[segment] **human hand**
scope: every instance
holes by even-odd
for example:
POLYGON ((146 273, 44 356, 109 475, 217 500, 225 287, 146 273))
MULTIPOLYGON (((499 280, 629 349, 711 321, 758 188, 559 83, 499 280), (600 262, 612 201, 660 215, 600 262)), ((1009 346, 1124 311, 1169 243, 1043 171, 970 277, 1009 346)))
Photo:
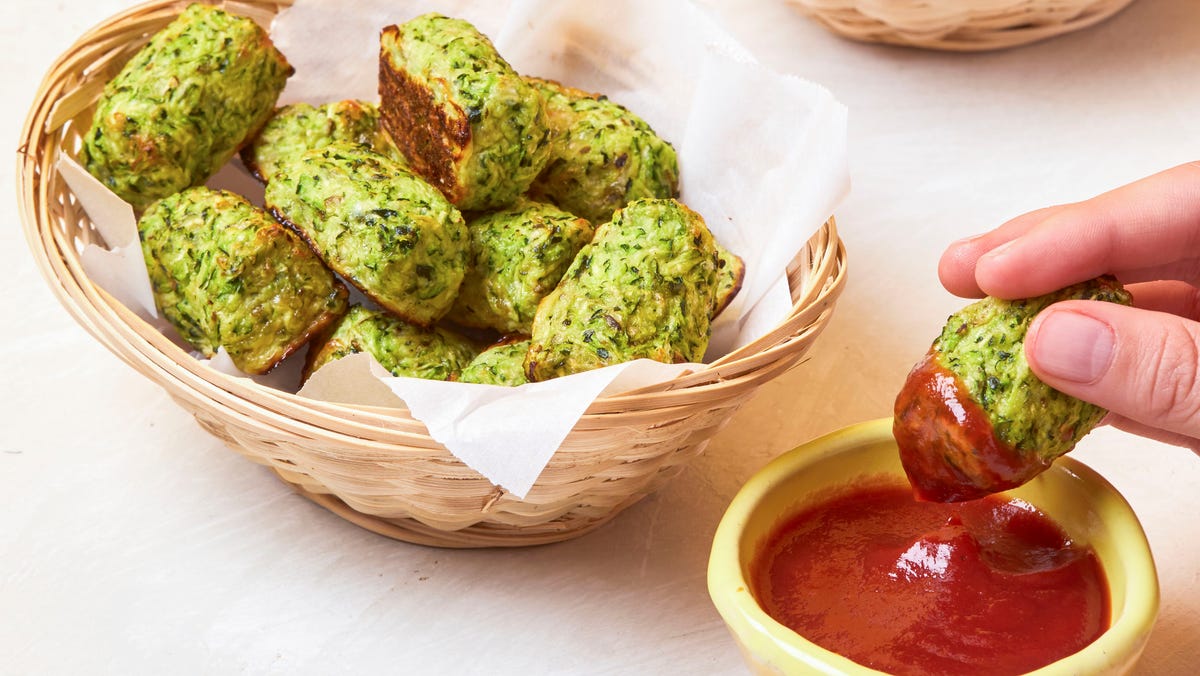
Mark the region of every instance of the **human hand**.
POLYGON ((939 275, 945 288, 958 295, 974 298, 985 294, 1010 299, 1039 295, 1104 274, 1114 274, 1131 291, 1134 307, 1091 301, 1067 301, 1050 306, 1033 321, 1025 340, 1026 359, 1037 376, 1055 389, 1109 409, 1108 422, 1116 427, 1200 452, 1200 224, 1200 162, 1181 165, 1085 201, 1046 208, 1017 217, 989 233, 952 243, 940 259, 939 275))

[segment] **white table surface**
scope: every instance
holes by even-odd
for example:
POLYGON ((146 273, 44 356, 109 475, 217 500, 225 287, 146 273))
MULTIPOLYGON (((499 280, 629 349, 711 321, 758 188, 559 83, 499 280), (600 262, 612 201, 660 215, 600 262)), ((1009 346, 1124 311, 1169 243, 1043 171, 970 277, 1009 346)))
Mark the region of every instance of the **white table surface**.
MULTIPOLYGON (((705 592, 705 569, 710 539, 723 510, 741 483, 770 458, 806 440, 854 422, 887 415, 903 378, 949 314, 963 304, 938 285, 934 266, 945 244, 1035 207, 1086 197, 1174 164, 1200 158, 1200 4, 1192 0, 1138 0, 1124 13, 1097 28, 1018 50, 982 55, 956 55, 856 44, 836 39, 779 0, 709 0, 722 19, 767 65, 824 83, 849 107, 853 191, 837 214, 850 259, 850 280, 832 321, 806 363, 761 390, 699 458, 669 485, 593 534, 568 543, 519 551, 448 551, 398 543, 356 528, 313 505, 205 433, 156 386, 106 352, 58 306, 30 258, 15 210, 12 160, 2 163, 0 267, 9 276, 0 304, 6 322, 0 358, 4 379, 0 426, 0 673, 741 673, 741 660, 705 592)), ((1162 612, 1137 673, 1188 674, 1200 669, 1200 459, 1191 453, 1103 428, 1085 439, 1074 454, 1109 478, 1133 505, 1149 534, 1161 580, 1162 612)), ((13 146, 38 83, 52 60, 88 27, 132 4, 126 0, 6 0, 0 7, 4 131, 13 146)))

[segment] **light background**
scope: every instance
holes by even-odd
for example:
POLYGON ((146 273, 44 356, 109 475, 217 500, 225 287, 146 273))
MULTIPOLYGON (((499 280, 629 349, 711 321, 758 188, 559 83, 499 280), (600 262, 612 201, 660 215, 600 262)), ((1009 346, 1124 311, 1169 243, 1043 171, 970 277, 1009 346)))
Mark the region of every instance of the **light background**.
MULTIPOLYGON (((78 326, 56 302, 31 260, 15 207, 14 156, 0 165, 0 266, 9 281, 0 297, 0 315, 7 320, 0 356, 0 571, 0 673, 740 673, 741 661, 704 590, 709 539, 725 506, 743 481, 770 458, 810 438, 854 422, 887 415, 902 379, 950 314, 964 303, 939 287, 934 267, 948 241, 985 230, 1028 209, 1086 197, 1184 161, 1200 159, 1200 4, 1190 0, 1142 0, 1100 27, 1017 50, 981 55, 944 54, 852 43, 833 37, 779 0, 706 0, 715 13, 766 65, 826 84, 850 109, 851 194, 837 215, 850 257, 849 283, 831 323, 806 362, 761 391, 683 474, 597 532, 573 542, 522 551, 446 551, 396 543, 356 528, 315 507, 202 431, 163 391, 117 360, 78 326)), ((1191 674, 1200 650, 1200 457, 1104 428, 1085 439, 1074 455, 1100 471, 1124 493, 1143 521, 1158 561, 1163 609, 1138 674, 1191 674)), ((9 0, 0 7, 2 130, 12 151, 40 79, 53 59, 87 28, 132 4, 123 0, 9 0)))

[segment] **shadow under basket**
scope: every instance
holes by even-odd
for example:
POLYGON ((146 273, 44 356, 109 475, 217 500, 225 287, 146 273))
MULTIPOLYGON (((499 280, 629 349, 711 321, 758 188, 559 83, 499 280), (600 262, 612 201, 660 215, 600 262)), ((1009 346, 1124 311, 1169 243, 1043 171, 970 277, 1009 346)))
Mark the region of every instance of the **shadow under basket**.
MULTIPOLYGON (((184 9, 186 1, 156 1, 132 8, 89 31, 56 61, 43 81, 24 126, 18 153, 18 197, 24 229, 38 266, 61 303, 84 328, 121 359, 165 389, 200 425, 245 457, 271 468, 300 494, 353 523, 389 537, 420 544, 450 547, 527 546, 566 540, 591 531, 661 485, 698 453, 758 387, 796 365, 827 324, 845 280, 846 255, 832 219, 821 227, 788 268, 793 307, 786 320, 763 337, 696 372, 653 386, 596 400, 576 424, 524 500, 511 495, 456 459, 405 408, 376 408, 315 401, 217 372, 196 360, 88 279, 80 263, 80 251, 88 243, 103 243, 88 217, 54 167, 62 148, 77 149, 104 84, 147 39, 184 9)), ((266 22, 287 3, 225 2, 226 9, 266 22)))
POLYGON ((1133 0, 955 0, 936 2, 925 0, 789 0, 835 33, 854 40, 950 51, 983 51, 1015 47, 1082 29, 1102 22, 1125 8, 1133 0))

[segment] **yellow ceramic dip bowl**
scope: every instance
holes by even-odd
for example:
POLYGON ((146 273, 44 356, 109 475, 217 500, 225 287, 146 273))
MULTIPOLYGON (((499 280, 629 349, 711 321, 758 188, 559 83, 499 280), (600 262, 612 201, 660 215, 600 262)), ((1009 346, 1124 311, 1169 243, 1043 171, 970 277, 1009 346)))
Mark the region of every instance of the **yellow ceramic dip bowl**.
MULTIPOLYGON (((735 497, 717 528, 708 568, 708 591, 753 672, 763 674, 880 674, 817 645, 768 616, 751 592, 751 563, 779 524, 805 507, 829 497, 834 491, 867 476, 890 475, 906 481, 892 434, 892 419, 886 418, 855 425, 816 439, 780 456, 751 477, 735 497)), ((1078 652, 1033 672, 1040 675, 1128 673, 1138 658, 1154 625, 1159 603, 1158 583, 1152 555, 1139 521, 1123 497, 1099 474, 1070 457, 1062 457, 1048 470, 1025 485, 1004 494, 1032 504, 1060 526, 1073 541, 1093 547, 1107 578, 1111 607, 1111 625, 1095 642, 1078 652)))

